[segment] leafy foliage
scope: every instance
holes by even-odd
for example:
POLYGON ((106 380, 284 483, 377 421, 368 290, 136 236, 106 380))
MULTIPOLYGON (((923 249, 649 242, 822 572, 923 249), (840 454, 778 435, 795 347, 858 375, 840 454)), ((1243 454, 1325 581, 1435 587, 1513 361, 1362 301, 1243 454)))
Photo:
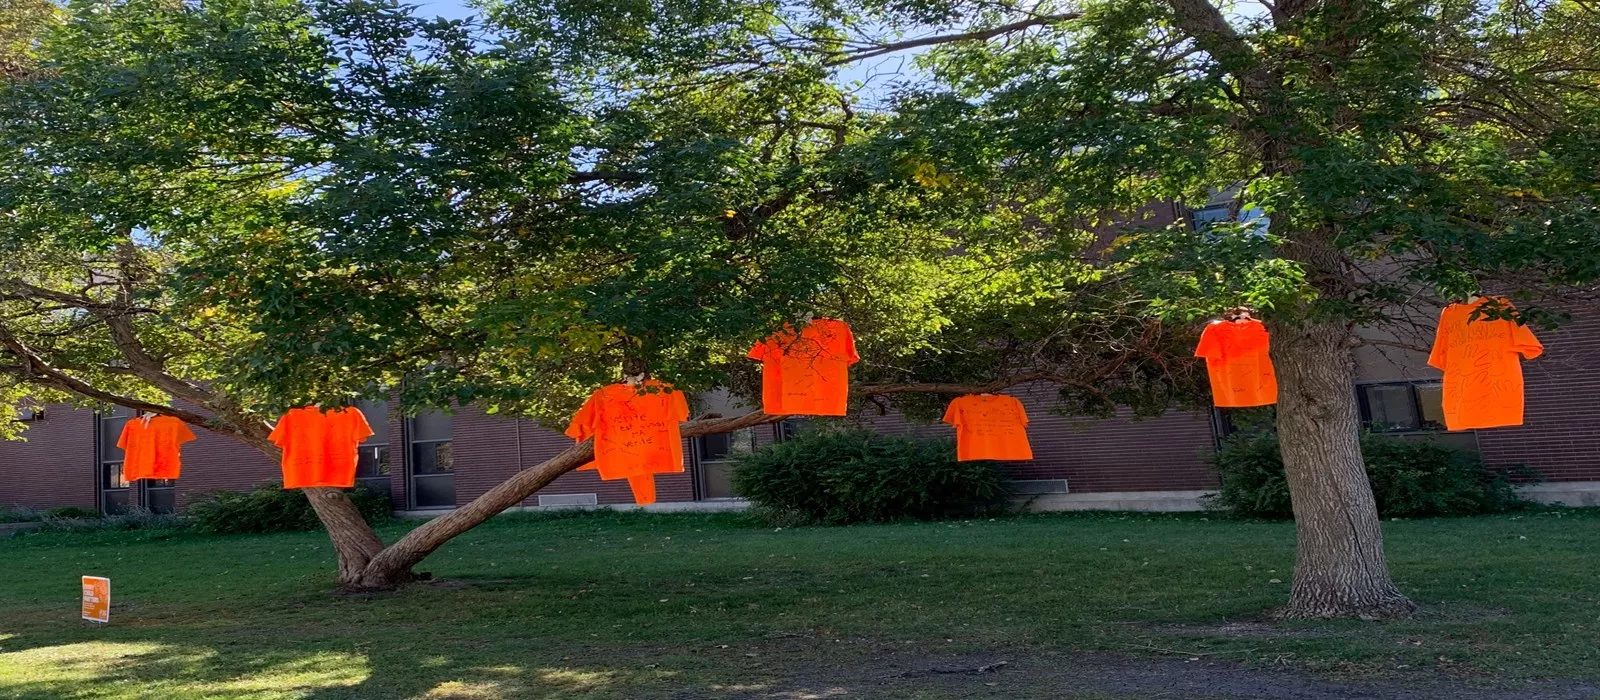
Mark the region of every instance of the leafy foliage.
MULTIPOLYGON (((1513 478, 1522 483, 1537 479, 1537 474, 1527 469, 1487 470, 1474 454, 1429 440, 1367 434, 1362 439, 1362 454, 1380 515, 1387 517, 1457 516, 1505 512, 1527 507, 1528 503, 1513 490, 1513 478)), ((1234 436, 1211 458, 1223 481, 1210 506, 1238 518, 1290 519, 1294 516, 1277 437, 1270 435, 1234 436)))
POLYGON ((938 519, 975 516, 1000 506, 1006 497, 1005 476, 992 462, 957 462, 951 441, 887 436, 864 430, 816 428, 738 458, 734 479, 736 491, 776 517, 828 524, 888 521, 902 519, 938 519))
MULTIPOLYGON (((189 505, 185 513, 201 531, 223 534, 281 532, 318 529, 320 523, 308 499, 296 490, 287 490, 276 484, 264 484, 249 492, 217 491, 189 505)), ((388 493, 359 486, 348 491, 349 497, 370 525, 385 522, 393 517, 388 493)))

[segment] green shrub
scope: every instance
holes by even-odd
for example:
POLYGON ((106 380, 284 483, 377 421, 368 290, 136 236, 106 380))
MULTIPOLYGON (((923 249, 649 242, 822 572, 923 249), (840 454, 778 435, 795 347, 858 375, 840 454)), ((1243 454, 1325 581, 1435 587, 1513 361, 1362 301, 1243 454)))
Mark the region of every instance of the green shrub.
POLYGON ((757 512, 787 523, 806 522, 836 524, 976 516, 1004 504, 1007 480, 993 462, 957 462, 951 441, 891 437, 864 430, 816 428, 737 459, 733 481, 738 492, 753 502, 757 512))
POLYGON ((92 519, 100 517, 100 513, 93 510, 75 506, 66 506, 49 510, 44 515, 45 518, 52 519, 92 519))
POLYGON ((123 513, 104 516, 85 509, 72 507, 53 510, 44 517, 40 532, 85 532, 160 529, 184 529, 191 526, 183 517, 168 513, 156 513, 139 506, 131 506, 123 513))
POLYGON ((42 514, 38 511, 32 508, 25 506, 17 505, 15 506, 0 506, 0 523, 34 522, 42 519, 42 514))
MULTIPOLYGON (((200 530, 212 533, 261 533, 312 530, 321 526, 308 499, 297 490, 286 490, 276 483, 267 483, 247 492, 220 491, 209 494, 188 506, 186 513, 200 530)), ((389 520, 392 516, 388 493, 378 490, 359 486, 346 492, 367 522, 375 524, 389 520)))
MULTIPOLYGON (((1453 516, 1502 512, 1528 507, 1529 503, 1516 494, 1512 484, 1513 475, 1523 482, 1537 480, 1537 473, 1525 468, 1487 470, 1476 455, 1429 440, 1367 434, 1361 438, 1362 453, 1381 517, 1412 517, 1453 516)), ((1241 435, 1230 439, 1211 459, 1222 478, 1222 486, 1208 505, 1235 517, 1277 519, 1292 518, 1291 502, 1276 435, 1241 435)))

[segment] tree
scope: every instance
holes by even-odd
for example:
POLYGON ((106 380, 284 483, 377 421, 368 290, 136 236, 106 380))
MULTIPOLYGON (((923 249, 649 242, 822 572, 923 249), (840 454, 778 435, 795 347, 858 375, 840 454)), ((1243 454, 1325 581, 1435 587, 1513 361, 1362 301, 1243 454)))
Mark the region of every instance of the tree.
MULTIPOLYGON (((73 21, 52 27, 31 47, 38 66, 0 92, 0 355, 9 395, 117 404, 176 416, 277 455, 265 438, 273 415, 306 402, 334 405, 395 393, 407 411, 474 401, 559 423, 593 387, 616 380, 623 367, 647 369, 686 390, 753 387, 754 371, 741 357, 753 341, 810 311, 847 316, 857 327, 868 359, 859 393, 869 397, 986 391, 1039 380, 1063 385, 1065 399, 1112 407, 1119 393, 1180 395, 1192 367, 1166 360, 1185 339, 1143 318, 1120 293, 1125 282, 1055 251, 1064 244, 1014 224, 1022 214, 996 211, 976 188, 927 187, 939 177, 871 139, 844 91, 810 66, 729 80, 640 72, 628 40, 591 46, 506 23, 501 29, 419 18, 395 4, 228 0, 198 4, 137 0, 73 6, 73 21), (931 365, 942 356, 942 372, 916 376, 901 361, 931 365)), ((429 552, 592 458, 584 442, 385 547, 336 489, 307 492, 337 547, 340 585, 370 590, 403 584, 429 552)), ((691 19, 770 28, 779 19, 738 6, 691 19)), ((688 422, 686 437, 778 420, 755 414, 688 422)), ((756 30, 729 35, 759 41, 756 30)))
MULTIPOLYGON (((1406 322, 1408 301, 1462 299, 1483 289, 1505 292, 1526 302, 1519 311, 1500 305, 1488 313, 1530 323, 1556 319, 1559 313, 1532 301, 1589 286, 1599 276, 1600 210, 1596 206, 1600 55, 1590 41, 1600 17, 1584 3, 1407 3, 1360 0, 1262 3, 1263 12, 1230 17, 1205 0, 1082 2, 1069 14, 1048 3, 1028 6, 983 2, 867 3, 818 15, 835 28, 967 23, 964 35, 1031 22, 1036 26, 999 42, 942 43, 922 58, 930 84, 908 86, 893 100, 894 119, 877 136, 886 147, 911 154, 951 187, 972 186, 998 193, 1062 237, 1086 236, 1108 212, 1131 212, 1155 200, 1199 201, 1238 189, 1238 208, 1264 211, 1271 224, 1239 222, 1192 233, 1183 226, 1152 228, 1133 222, 1111 246, 1109 268, 1149 294, 1151 314, 1187 320, 1244 302, 1262 309, 1272 331, 1281 390, 1276 420, 1294 502, 1300 546, 1288 617, 1401 616, 1414 609, 1388 575, 1372 493, 1362 470, 1351 363, 1355 326, 1406 322)), ((823 56, 843 56, 845 47, 814 43, 823 56)))
MULTIPOLYGON (((1123 281, 1118 298, 1147 300, 1114 308, 1184 322, 1245 302, 1260 308, 1273 333, 1281 389, 1277 419, 1296 512, 1299 557, 1287 617, 1379 617, 1408 614, 1415 607, 1393 584, 1357 439, 1351 356, 1358 326, 1409 325, 1417 303, 1442 303, 1485 290, 1515 297, 1522 307, 1492 306, 1487 315, 1543 324, 1561 319, 1548 300, 1584 294, 1600 275, 1600 224, 1594 194, 1600 175, 1600 103, 1594 81, 1600 58, 1592 41, 1600 16, 1584 2, 1502 3, 1283 0, 1224 10, 1204 0, 1119 0, 1073 4, 972 1, 728 3, 688 0, 634 5, 599 25, 591 3, 506 0, 499 17, 519 31, 559 45, 603 82, 624 78, 629 85, 701 85, 820 73, 859 60, 917 48, 924 80, 900 83, 880 110, 862 118, 864 137, 818 161, 811 209, 788 213, 826 227, 856 222, 855 233, 914 223, 946 231, 961 246, 995 243, 998 265, 1032 281, 1040 269, 1011 266, 1061 264, 1086 278, 1123 281), (1151 227, 1125 216, 1157 201, 1203 202, 1220 195, 1266 218, 1190 231, 1185 226, 1151 227), (1088 245, 1119 212, 1121 234, 1102 248, 1088 245), (1104 262, 1085 274, 1081 264, 1092 257, 1104 262)), ((933 339, 898 363, 907 376, 938 376, 947 366, 972 371, 953 347, 933 339)), ((828 122, 806 114, 790 122, 810 129, 828 122)))

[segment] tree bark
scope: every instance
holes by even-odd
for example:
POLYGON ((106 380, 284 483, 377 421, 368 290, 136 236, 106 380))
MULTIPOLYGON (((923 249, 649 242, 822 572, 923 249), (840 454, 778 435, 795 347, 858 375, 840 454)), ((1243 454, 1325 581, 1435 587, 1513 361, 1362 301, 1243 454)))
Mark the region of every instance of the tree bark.
POLYGON ((1273 330, 1272 355, 1279 382, 1277 426, 1296 524, 1297 559, 1289 603, 1279 614, 1291 618, 1383 618, 1409 615, 1416 607, 1393 584, 1385 559, 1380 522, 1359 446, 1359 418, 1354 396, 1350 330, 1338 321, 1315 321, 1273 330))
MULTIPOLYGON (((343 589, 356 590, 363 589, 362 578, 372 559, 383 550, 383 543, 344 492, 336 488, 316 487, 303 490, 334 545, 338 568, 338 586, 343 589)), ((409 567, 405 570, 392 572, 390 577, 398 583, 413 579, 409 567)))
MULTIPOLYGON (((313 487, 302 490, 328 534, 334 546, 338 570, 337 584, 342 590, 362 590, 361 576, 373 558, 384 549, 384 544, 341 488, 313 487)), ((269 432, 264 424, 251 423, 247 425, 233 425, 232 436, 259 451, 275 462, 282 461, 282 451, 268 439, 269 432)), ((411 577, 408 569, 392 573, 391 577, 398 582, 410 581, 411 577)), ((211 425, 202 425, 208 429, 217 430, 211 425)))

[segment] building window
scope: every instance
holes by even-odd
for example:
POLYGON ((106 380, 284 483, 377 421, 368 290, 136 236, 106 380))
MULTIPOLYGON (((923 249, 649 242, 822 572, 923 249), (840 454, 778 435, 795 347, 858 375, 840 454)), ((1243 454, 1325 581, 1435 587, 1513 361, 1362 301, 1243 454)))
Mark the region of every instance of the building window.
POLYGON ((774 440, 781 441, 792 439, 800 433, 805 424, 805 418, 787 418, 780 421, 774 425, 774 440))
POLYGON ((1358 396, 1363 424, 1374 432, 1393 433, 1439 431, 1444 429, 1442 402, 1442 384, 1437 381, 1413 381, 1361 384, 1358 388, 1358 396))
POLYGON ((1230 204, 1224 203, 1204 207, 1190 211, 1190 221, 1192 229, 1196 231, 1204 231, 1214 223, 1230 221, 1233 215, 1230 204))
POLYGON ((408 462, 410 477, 410 501, 413 508, 434 508, 453 507, 455 503, 453 446, 452 448, 453 417, 441 411, 428 411, 409 420, 407 433, 409 441, 408 462))
POLYGON ((391 491, 391 466, 388 421, 389 404, 386 400, 361 401, 357 405, 374 433, 359 446, 356 477, 357 485, 387 493, 391 491))
POLYGON ((135 489, 124 479, 123 470, 124 452, 116 446, 124 427, 135 415, 134 410, 118 406, 102 410, 97 416, 96 444, 98 482, 101 512, 107 516, 126 513, 131 505, 137 505, 137 499, 133 497, 135 489))
POLYGON ((748 454, 756 449, 756 430, 752 427, 728 432, 704 435, 696 438, 696 451, 701 499, 731 498, 736 496, 732 484, 734 461, 739 455, 748 454))
POLYGON ((1258 436, 1274 434, 1276 429, 1276 414, 1273 405, 1247 408, 1214 408, 1213 413, 1215 432, 1219 440, 1235 435, 1258 436))

